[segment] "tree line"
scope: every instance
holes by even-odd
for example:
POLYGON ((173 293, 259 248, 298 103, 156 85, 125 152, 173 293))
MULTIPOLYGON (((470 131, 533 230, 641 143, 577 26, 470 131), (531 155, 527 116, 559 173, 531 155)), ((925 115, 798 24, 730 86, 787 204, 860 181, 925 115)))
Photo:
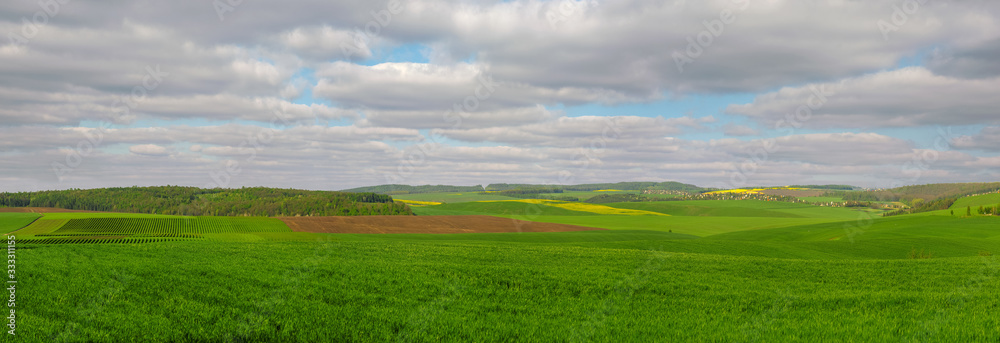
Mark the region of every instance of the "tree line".
POLYGON ((397 184, 389 184, 348 189, 342 192, 370 192, 390 195, 428 193, 453 192, 459 193, 466 192, 499 191, 540 188, 555 188, 567 191, 590 191, 606 189, 627 190, 666 190, 692 192, 700 192, 706 189, 693 185, 670 181, 668 182, 628 182, 562 185, 514 184, 500 183, 490 184, 486 186, 481 185, 469 186, 431 185, 414 186, 397 184))
POLYGON ((408 194, 431 193, 456 192, 456 193, 465 192, 476 192, 484 190, 483 186, 479 185, 473 186, 428 185, 415 186, 396 184, 388 184, 376 186, 361 187, 344 190, 341 192, 366 193, 375 193, 393 195, 408 194))
POLYGON ((918 213, 927 212, 937 210, 944 210, 950 208, 957 200, 957 198, 947 198, 943 199, 939 199, 925 202, 921 201, 916 202, 914 207, 887 212, 883 213, 883 217, 886 217, 898 215, 918 213))
POLYGON ((344 216, 367 215, 412 215, 410 208, 404 204, 394 202, 392 196, 373 193, 353 193, 326 191, 314 191, 258 187, 233 189, 204 189, 193 187, 169 186, 153 187, 132 187, 8 193, 0 193, 0 207, 49 207, 91 211, 180 215, 236 216, 344 216))

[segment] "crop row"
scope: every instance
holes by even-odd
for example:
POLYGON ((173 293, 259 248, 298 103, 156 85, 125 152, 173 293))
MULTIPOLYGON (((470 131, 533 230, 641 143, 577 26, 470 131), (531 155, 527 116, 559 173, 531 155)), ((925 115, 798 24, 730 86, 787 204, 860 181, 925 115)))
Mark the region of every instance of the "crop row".
MULTIPOLYGON (((155 237, 164 238, 189 238, 194 239, 203 238, 202 234, 191 233, 181 234, 141 234, 129 235, 129 237, 138 237, 151 238, 155 237)), ((51 234, 39 234, 34 236, 39 237, 61 237, 84 236, 94 236, 94 233, 66 233, 58 234, 55 233, 51 234)))
POLYGON ((129 244, 150 243, 172 241, 181 241, 184 239, 174 238, 47 238, 43 239, 26 240, 24 243, 29 244, 129 244))
POLYGON ((97 218, 73 219, 52 234, 63 235, 78 233, 87 234, 119 234, 134 235, 200 233, 242 233, 265 232, 286 232, 290 230, 280 220, 269 218, 202 217, 191 217, 189 218, 97 218))

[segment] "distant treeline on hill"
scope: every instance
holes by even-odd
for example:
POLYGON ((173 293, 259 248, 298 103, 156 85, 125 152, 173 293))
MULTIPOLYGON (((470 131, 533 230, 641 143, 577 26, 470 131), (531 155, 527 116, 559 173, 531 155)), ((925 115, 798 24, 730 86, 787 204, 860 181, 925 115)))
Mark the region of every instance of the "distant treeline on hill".
POLYGON ((368 192, 391 195, 398 194, 406 194, 452 192, 460 193, 465 192, 502 191, 525 189, 559 189, 565 191, 590 191, 607 189, 626 190, 669 190, 690 192, 697 193, 705 189, 694 185, 677 182, 620 182, 618 183, 606 183, 569 185, 510 184, 502 183, 489 185, 484 187, 481 185, 467 186, 431 185, 414 186, 393 184, 367 187, 362 187, 344 190, 344 192, 368 192))
POLYGON ((619 190, 673 190, 693 192, 700 192, 703 188, 693 185, 676 182, 619 182, 617 183, 604 183, 590 184, 568 185, 545 185, 523 184, 491 184, 485 188, 491 191, 498 191, 518 189, 545 188, 557 188, 566 191, 590 191, 610 189, 619 190))
MULTIPOLYGON (((1000 182, 992 183, 963 183, 941 184, 915 185, 883 190, 867 191, 856 191, 850 192, 838 191, 828 192, 825 196, 841 197, 844 201, 897 201, 906 203, 912 206, 926 204, 941 199, 951 198, 956 199, 960 197, 977 194, 992 192, 1000 190, 1000 182)), ((940 203, 939 207, 945 204, 940 203)))
POLYGON ((364 187, 342 190, 342 192, 365 193, 374 193, 391 195, 406 194, 431 193, 456 192, 454 193, 467 192, 480 192, 485 189, 481 186, 461 186, 439 185, 429 185, 415 186, 394 184, 383 185, 364 187))
POLYGON ((885 217, 906 214, 918 213, 931 211, 948 209, 956 202, 956 198, 944 198, 942 199, 938 199, 928 202, 916 201, 911 208, 900 209, 884 213, 881 215, 885 217))
POLYGON ((247 216, 342 216, 365 215, 412 215, 411 210, 405 204, 395 203, 390 195, 370 193, 354 193, 267 188, 213 189, 202 189, 193 187, 164 186, 160 187, 138 187, 51 191, 8 193, 0 193, 0 206, 11 207, 50 207, 79 210, 178 215, 247 216))
POLYGON ((566 201, 579 201, 579 198, 571 196, 563 196, 558 194, 564 193, 562 189, 554 188, 550 188, 547 186, 534 186, 535 188, 521 188, 498 191, 489 191, 477 192, 481 195, 496 195, 526 199, 542 199, 566 201))

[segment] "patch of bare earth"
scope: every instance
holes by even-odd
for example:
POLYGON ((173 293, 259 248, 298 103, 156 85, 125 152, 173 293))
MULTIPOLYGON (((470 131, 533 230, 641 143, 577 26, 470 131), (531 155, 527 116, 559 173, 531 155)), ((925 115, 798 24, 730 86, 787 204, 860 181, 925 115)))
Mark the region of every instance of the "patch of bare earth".
POLYGON ((342 216, 320 217, 278 217, 294 231, 301 232, 328 233, 354 233, 377 234, 406 233, 432 233, 437 234, 470 233, 538 232, 555 232, 601 230, 605 229, 562 224, 519 221, 513 219, 479 215, 470 215, 466 216, 342 216))

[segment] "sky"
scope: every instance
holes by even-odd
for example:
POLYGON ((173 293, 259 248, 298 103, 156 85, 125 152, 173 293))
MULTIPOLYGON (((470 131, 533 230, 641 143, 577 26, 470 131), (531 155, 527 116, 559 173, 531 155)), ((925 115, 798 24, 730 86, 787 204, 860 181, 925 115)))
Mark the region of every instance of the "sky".
POLYGON ((497 183, 569 184, 632 181, 676 181, 717 188, 806 184, 845 184, 876 188, 943 182, 986 182, 1000 179, 1000 1, 709 0, 705 1, 488 0, 288 1, 224 0, 184 1, 51 1, 3 1, 0 11, 0 191, 166 185, 227 188, 253 186, 330 190, 391 183, 470 185, 497 183))

